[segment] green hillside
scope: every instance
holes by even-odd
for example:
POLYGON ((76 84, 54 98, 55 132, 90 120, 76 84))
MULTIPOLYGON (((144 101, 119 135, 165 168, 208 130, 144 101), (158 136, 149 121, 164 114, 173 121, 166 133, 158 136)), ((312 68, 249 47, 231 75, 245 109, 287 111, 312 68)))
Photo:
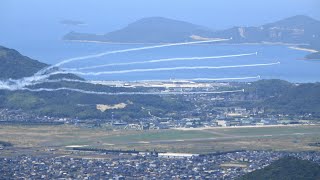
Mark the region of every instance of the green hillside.
POLYGON ((31 76, 38 71, 43 68, 47 66, 47 65, 38 61, 32 59, 28 57, 22 55, 18 52, 16 50, 7 48, 2 46, 0 46, 0 75, 0 79, 9 79, 7 78, 17 79, 25 77, 31 76))
POLYGON ((264 107, 268 113, 277 114, 277 113, 294 115, 297 114, 312 114, 318 117, 320 116, 320 83, 305 83, 296 85, 285 81, 279 80, 260 80, 249 85, 245 87, 247 90, 247 96, 257 96, 258 101, 254 100, 250 103, 244 103, 243 106, 264 107))
POLYGON ((238 179, 241 180, 316 180, 320 179, 320 166, 317 164, 313 162, 305 160, 301 160, 296 158, 291 157, 288 157, 284 158, 274 162, 270 165, 260 170, 257 170, 246 175, 238 179))

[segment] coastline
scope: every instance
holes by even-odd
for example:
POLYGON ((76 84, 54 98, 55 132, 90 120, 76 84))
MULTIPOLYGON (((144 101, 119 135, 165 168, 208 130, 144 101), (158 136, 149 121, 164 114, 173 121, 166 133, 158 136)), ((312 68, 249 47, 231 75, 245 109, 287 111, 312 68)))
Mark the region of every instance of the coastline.
POLYGON ((320 52, 314 49, 308 48, 304 48, 292 46, 291 46, 288 48, 295 50, 303 51, 306 52, 315 53, 320 52))

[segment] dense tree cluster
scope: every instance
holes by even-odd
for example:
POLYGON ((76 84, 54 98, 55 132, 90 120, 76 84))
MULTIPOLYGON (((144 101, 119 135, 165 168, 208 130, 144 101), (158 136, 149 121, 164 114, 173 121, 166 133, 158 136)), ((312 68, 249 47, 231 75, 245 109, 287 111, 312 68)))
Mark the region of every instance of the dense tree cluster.
POLYGON ((281 159, 262 169, 254 171, 238 179, 243 180, 281 180, 313 180, 320 179, 320 166, 317 164, 310 161, 305 160, 301 160, 293 157, 288 157, 281 159))

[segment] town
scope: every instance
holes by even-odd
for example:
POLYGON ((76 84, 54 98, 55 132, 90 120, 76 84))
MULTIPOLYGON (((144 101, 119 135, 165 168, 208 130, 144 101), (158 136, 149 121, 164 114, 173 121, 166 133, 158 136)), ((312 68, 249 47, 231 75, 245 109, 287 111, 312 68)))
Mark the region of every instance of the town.
POLYGON ((320 122, 316 120, 312 120, 312 115, 296 116, 290 116, 282 114, 274 115, 269 115, 262 109, 249 109, 238 107, 230 108, 221 109, 218 114, 208 113, 204 115, 198 116, 200 109, 196 109, 193 111, 189 111, 183 112, 179 115, 174 113, 170 114, 166 117, 157 117, 151 114, 149 118, 142 118, 133 120, 129 122, 119 119, 109 118, 111 119, 93 119, 83 120, 71 118, 61 118, 45 116, 39 116, 18 110, 0 109, 0 124, 20 124, 33 125, 31 124, 40 125, 53 125, 70 124, 83 127, 95 128, 103 128, 119 130, 152 130, 186 128, 199 128, 222 127, 256 126, 288 125, 296 124, 305 125, 319 124, 320 122), (177 118, 177 116, 181 117, 177 118))
POLYGON ((132 153, 100 153, 92 154, 86 158, 77 158, 76 153, 71 156, 51 156, 40 155, 36 156, 28 155, 23 155, 16 157, 10 157, 0 158, 0 169, 1 179, 18 179, 22 178, 33 179, 122 179, 222 179, 235 179, 249 172, 268 166, 274 161, 284 157, 291 156, 315 162, 320 164, 320 156, 319 152, 284 152, 262 151, 235 151, 231 152, 192 156, 181 154, 177 155, 159 156, 153 154, 149 154, 142 153, 138 154, 132 153))

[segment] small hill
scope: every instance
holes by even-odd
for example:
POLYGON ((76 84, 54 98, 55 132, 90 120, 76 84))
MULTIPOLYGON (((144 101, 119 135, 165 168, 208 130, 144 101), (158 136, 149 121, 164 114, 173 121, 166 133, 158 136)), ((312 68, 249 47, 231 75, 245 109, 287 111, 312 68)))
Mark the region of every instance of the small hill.
MULTIPOLYGON (((49 66, 49 65, 30 58, 26 56, 22 55, 17 51, 6 47, 0 46, 0 65, 1 63, 0 70, 0 80, 5 80, 10 78, 13 79, 19 79, 25 77, 29 77, 33 75, 37 72, 45 67, 49 66)), ((82 80, 83 79, 73 74, 64 74, 62 75, 55 75, 49 78, 52 79, 58 79, 65 78, 82 80)))
POLYGON ((150 17, 148 18, 144 18, 130 24, 125 28, 102 35, 87 34, 72 32, 64 36, 64 40, 80 40, 99 41, 112 42, 135 43, 162 43, 179 42, 190 41, 194 37, 204 38, 212 36, 213 31, 205 27, 182 21, 175 20, 161 17, 150 17))
POLYGON ((281 80, 261 80, 252 83, 244 87, 247 91, 246 92, 248 97, 253 96, 257 96, 259 100, 253 99, 249 102, 240 104, 243 106, 247 106, 248 108, 259 107, 264 107, 266 111, 271 114, 288 114, 292 115, 301 114, 299 115, 307 114, 311 114, 316 117, 320 117, 320 83, 310 83, 294 84, 281 80))
POLYGON ((283 80, 273 79, 269 79, 267 80, 261 80, 254 82, 247 87, 247 91, 251 92, 249 93, 253 93, 253 92, 259 96, 261 98, 279 97, 286 93, 295 87, 292 83, 283 80))
POLYGON ((269 99, 265 101, 266 105, 276 113, 277 112, 281 112, 289 114, 293 114, 297 113, 302 114, 308 114, 310 113, 314 115, 320 116, 320 110, 319 112, 320 106, 320 83, 305 83, 307 84, 302 84, 298 86, 293 87, 295 88, 288 89, 279 96, 274 97, 269 99))
POLYGON ((241 180, 315 180, 320 179, 320 166, 317 164, 313 162, 305 160, 301 160, 296 158, 291 157, 287 157, 276 161, 270 165, 260 170, 257 170, 246 175, 238 179, 241 180))
POLYGON ((32 75, 41 69, 47 66, 47 64, 45 64, 22 55, 17 51, 13 49, 5 48, 7 47, 0 46, 0 65, 1 63, 0 70, 0 79, 9 79, 7 78, 17 79, 30 76, 32 75))

